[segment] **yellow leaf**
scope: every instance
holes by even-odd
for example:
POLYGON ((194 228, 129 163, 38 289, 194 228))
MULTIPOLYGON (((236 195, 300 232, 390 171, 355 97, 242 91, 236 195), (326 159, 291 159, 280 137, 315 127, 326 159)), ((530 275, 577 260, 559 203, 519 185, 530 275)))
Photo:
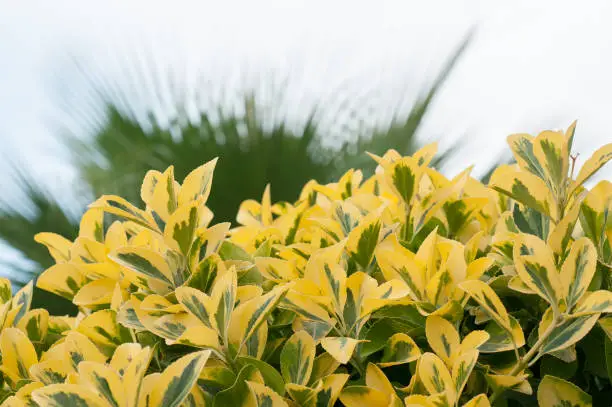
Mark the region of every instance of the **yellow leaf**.
POLYGON ((191 203, 181 206, 168 217, 164 230, 164 239, 167 245, 172 249, 185 255, 187 255, 196 236, 196 231, 200 225, 200 216, 201 218, 200 207, 202 206, 200 201, 193 201, 191 203))
POLYGON ((495 262, 492 258, 488 257, 483 257, 472 261, 468 264, 466 272, 466 280, 477 280, 487 271, 494 266, 495 262))
POLYGON ((413 197, 418 189, 419 182, 422 172, 419 166, 418 161, 411 157, 402 157, 389 164, 383 164, 385 179, 387 183, 398 197, 407 205, 410 205, 413 197))
POLYGON ((137 402, 137 407, 153 407, 151 403, 151 396, 153 392, 157 387, 157 383, 158 383, 162 373, 153 373, 144 377, 142 381, 141 393, 139 398, 137 402))
MULTIPOLYGON (((17 398, 25 401, 27 406, 36 405, 32 398, 31 393, 35 390, 45 386, 39 382, 32 382, 22 386, 16 393, 17 398)), ((4 407, 4 402, 2 406, 4 407)))
POLYGON ((0 336, 0 352, 2 355, 2 364, 1 371, 15 384, 20 380, 29 379, 29 371, 30 367, 38 362, 38 359, 35 348, 25 334, 20 330, 16 328, 5 328, 0 336))
POLYGON ((116 370, 119 374, 123 376, 126 369, 130 364, 138 355, 143 349, 139 343, 126 343, 118 346, 113 354, 109 364, 112 368, 116 370))
MULTIPOLYGON (((123 373, 123 381, 125 389, 129 389, 127 407, 136 407, 141 399, 141 394, 146 391, 145 384, 143 379, 150 362, 153 353, 149 347, 145 347, 136 353, 134 348, 131 352, 133 355, 123 373)), ((123 344, 117 348, 117 351, 121 352, 123 344)))
POLYGON ((537 397, 539 406, 542 407, 570 406, 583 407, 592 406, 592 397, 573 384, 557 377, 546 375, 540 383, 537 393, 537 397))
POLYGON ((612 159, 612 143, 604 146, 595 151, 591 157, 584 163, 576 179, 572 184, 571 194, 601 168, 605 164, 612 159))
POLYGON ((83 237, 95 241, 100 242, 104 242, 104 211, 98 208, 93 208, 86 211, 83 215, 80 222, 79 231, 79 237, 83 237))
POLYGON ((458 355, 454 361, 452 367, 452 374, 451 372, 452 379, 456 386, 455 389, 457 395, 460 396, 478 359, 479 353, 477 350, 469 350, 458 355))
POLYGON ((612 312, 612 291, 606 290, 598 290, 593 292, 588 292, 578 303, 572 315, 573 316, 577 316, 600 313, 608 313, 612 312))
POLYGON ((612 341, 612 316, 607 316, 607 317, 599 319, 599 324, 610 340, 612 341))
POLYGON ((349 362, 357 345, 360 341, 352 338, 342 337, 326 337, 321 340, 322 347, 340 363, 345 364, 349 362))
POLYGON ((563 255, 571 239, 571 236, 578 218, 581 206, 582 196, 581 198, 576 199, 570 209, 550 233, 547 239, 548 244, 556 254, 563 255))
POLYGON ((372 290, 363 301, 359 317, 362 318, 373 313, 377 310, 396 301, 403 299, 409 295, 410 291, 405 282, 399 279, 394 279, 384 283, 372 290))
POLYGON ((228 329, 228 334, 229 340, 239 351, 245 343, 255 332, 277 305, 284 296, 289 288, 288 286, 277 286, 264 295, 241 304, 234 309, 228 329))
POLYGON ((123 223, 119 221, 114 221, 109 227, 107 231, 105 236, 104 243, 111 251, 119 247, 128 246, 128 241, 126 231, 123 223))
POLYGON ((97 394, 108 402, 112 406, 126 406, 127 402, 127 393, 134 389, 125 389, 118 374, 114 370, 107 366, 99 363, 84 361, 78 365, 79 384, 84 388, 97 394))
POLYGON ((353 260, 364 270, 368 268, 374 256, 374 252, 379 240, 382 225, 381 214, 384 207, 382 207, 378 210, 372 212, 360 220, 356 227, 353 228, 347 236, 346 249, 353 260))
POLYGON ((120 197, 112 195, 104 195, 88 206, 91 208, 99 208, 107 212, 118 216, 144 227, 156 231, 160 231, 154 219, 150 213, 139 209, 124 199, 120 197))
POLYGON ((220 276, 216 279, 212 289, 209 314, 211 315, 211 325, 218 330, 220 337, 225 337, 229 329, 236 300, 237 284, 237 278, 236 271, 232 268, 226 273, 220 276))
POLYGON ((409 363, 419 358, 421 354, 421 351, 411 337, 403 333, 396 333, 389 338, 383 351, 383 355, 378 364, 381 367, 386 367, 409 363))
POLYGON ((93 313, 84 318, 79 324, 76 331, 81 333, 88 337, 103 353, 110 357, 116 349, 117 345, 131 339, 128 332, 117 323, 117 315, 115 311, 109 309, 105 309, 93 313))
POLYGON ((286 260, 270 257, 256 257, 254 260, 255 264, 259 271, 266 279, 279 282, 284 281, 290 281, 301 277, 295 267, 295 262, 291 262, 286 260))
POLYGON ((281 372, 286 382, 301 385, 306 385, 310 378, 313 368, 316 348, 316 344, 313 338, 305 331, 300 331, 293 334, 284 345, 280 355, 280 362, 281 372))
POLYGON ((463 405, 463 407, 491 407, 490 403, 486 395, 484 394, 479 394, 481 395, 476 396, 463 405))
MULTIPOLYGON (((214 311, 217 309, 216 304, 212 304, 212 299, 201 291, 194 288, 182 286, 176 289, 175 292, 176 297, 179 303, 183 305, 187 311, 197 318, 206 326, 213 329, 213 323, 211 319, 214 315, 214 311)), ((229 298, 228 300, 230 304, 229 310, 230 314, 233 307, 233 298, 229 298)), ((228 310, 224 308, 220 312, 225 312, 228 310)), ((214 324, 214 328, 218 325, 214 324)), ((221 328, 225 329, 225 325, 221 328)))
POLYGON ((178 407, 191 391, 192 387, 196 382, 210 354, 210 351, 201 351, 191 353, 179 359, 168 366, 157 380, 155 387, 151 394, 149 405, 152 407, 178 407))
POLYGON ((143 247, 127 247, 120 248, 109 254, 109 258, 118 264, 128 269, 147 280, 153 279, 158 281, 169 287, 175 284, 179 285, 182 282, 174 281, 174 277, 164 257, 159 253, 143 247))
POLYGON ((53 233, 43 232, 35 235, 34 238, 35 241, 42 244, 46 246, 51 256, 52 256, 56 263, 61 263, 66 262, 70 260, 70 249, 73 243, 60 235, 53 233))
POLYGON ((151 208, 164 222, 167 222, 170 216, 178 207, 177 196, 177 187, 176 182, 174 179, 174 167, 170 165, 165 172, 158 177, 156 182, 154 183, 152 193, 148 202, 146 200, 147 207, 151 208))
POLYGON ((531 395, 533 391, 528 381, 528 376, 524 374, 514 375, 494 375, 490 374, 485 377, 493 389, 501 388, 506 389, 511 389, 524 394, 531 395))
POLYGON ((66 336, 64 349, 65 353, 65 360, 69 361, 68 366, 71 366, 74 371, 77 371, 79 363, 83 361, 89 361, 101 363, 106 363, 107 358, 95 345, 95 344, 84 335, 78 332, 72 331, 66 336))
POLYGON ((555 264, 553 254, 550 248, 540 239, 533 235, 521 234, 518 237, 513 250, 513 255, 517 274, 526 285, 555 307, 563 297, 563 290, 561 280, 555 264))
POLYGON ((348 386, 340 393, 340 400, 345 407, 360 407, 364 406, 373 407, 389 407, 390 398, 388 394, 385 394, 377 390, 369 388, 365 386, 348 386))
POLYGON ((533 153, 543 173, 543 178, 551 189, 556 192, 557 197, 561 193, 561 189, 565 182, 569 169, 569 152, 565 136, 562 132, 550 131, 542 131, 533 141, 533 153))
POLYGON ((110 279, 99 279, 86 284, 77 292, 73 299, 75 305, 93 309, 100 306, 109 305, 112 299, 116 284, 116 280, 110 279))
POLYGON ((568 310, 572 310, 574 306, 583 296, 586 292, 596 271, 597 255, 596 250, 592 242, 586 238, 581 238, 572 244, 570 251, 562 266, 560 275, 568 310))
POLYGON ((386 376, 379 367, 372 363, 369 363, 366 370, 366 385, 369 387, 388 395, 395 394, 395 391, 392 385, 389 381, 386 376))
POLYGON ((478 350, 478 348, 489 340, 490 336, 486 331, 478 330, 474 330, 464 337, 459 348, 460 353, 466 352, 473 349, 478 350))
POLYGON ((426 283, 425 272, 425 265, 411 252, 400 245, 395 234, 391 234, 378 245, 375 253, 377 262, 381 269, 383 275, 387 281, 398 278, 403 280, 407 285, 410 292, 410 296, 416 301, 423 300, 426 283))
POLYGON ((528 172, 520 171, 517 167, 509 165, 502 165, 497 168, 491 176, 490 187, 512 198, 522 204, 545 214, 555 219, 557 215, 554 203, 554 199, 545 183, 540 178, 528 172))
POLYGON ((253 299, 262 295, 264 290, 258 285, 254 285, 248 284, 250 285, 242 285, 237 287, 236 296, 236 306, 243 302, 253 299))
POLYGON ((451 375, 443 362, 439 357, 432 353, 424 353, 419 360, 419 371, 420 379, 427 391, 431 394, 444 393, 447 397, 450 404, 453 404, 457 397, 455 387, 451 375))
POLYGON ((433 158, 437 152, 438 148, 438 142, 434 142, 426 145, 417 150, 412 156, 417 162, 418 166, 428 166, 433 158))
POLYGON ((452 366, 452 356, 458 349, 460 345, 460 338, 458 333, 453 325, 445 319, 431 314, 426 321, 426 334, 428 342, 432 349, 446 364, 448 366, 452 366))
POLYGON ((65 361, 61 359, 51 359, 32 365, 29 371, 32 378, 45 384, 46 385, 57 383, 62 383, 66 378, 68 371, 65 361))
POLYGON ((256 407, 288 407, 288 404, 284 401, 282 397, 268 387, 260 383, 250 381, 246 381, 247 384, 256 401, 256 407))
POLYGON ((180 189, 178 197, 178 203, 180 207, 201 197, 201 202, 206 203, 210 193, 213 177, 213 173, 218 159, 214 158, 203 165, 195 169, 186 176, 180 189))
POLYGON ((186 328, 176 340, 177 343, 200 348, 207 349, 220 349, 219 336, 216 330, 203 325, 194 325, 186 328))
POLYGON ((438 405, 433 402, 435 401, 430 400, 430 397, 423 395, 410 395, 404 399, 405 407, 435 407, 438 405))
MULTIPOLYGON (((12 311, 16 311, 13 314, 11 324, 15 326, 17 325, 30 309, 31 304, 33 295, 33 281, 31 281, 23 287, 13 296, 12 303, 12 311)), ((8 323, 10 318, 7 318, 7 325, 8 323)))
POLYGON ((77 384, 53 384, 33 391, 32 396, 33 400, 42 406, 49 407, 83 406, 94 407, 108 407, 106 401, 93 392, 77 384))
POLYGON ((27 312, 17 325, 17 328, 24 332, 31 341, 36 343, 40 343, 44 341, 47 335, 49 322, 49 312, 45 309, 35 309, 27 312))
POLYGON ((507 310, 493 289, 486 283, 480 280, 470 280, 459 283, 459 287, 468 293, 495 321, 507 330, 511 330, 511 322, 507 310))

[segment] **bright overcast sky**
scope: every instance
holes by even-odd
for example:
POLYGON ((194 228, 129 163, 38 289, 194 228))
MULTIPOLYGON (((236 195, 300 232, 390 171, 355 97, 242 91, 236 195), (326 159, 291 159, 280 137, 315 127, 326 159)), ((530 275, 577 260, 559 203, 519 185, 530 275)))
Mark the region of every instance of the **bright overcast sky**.
MULTIPOLYGON (((383 116, 395 106, 400 95, 410 100, 425 86, 470 27, 477 27, 476 36, 457 69, 453 72, 420 133, 424 139, 442 138, 442 148, 463 135, 467 153, 456 156, 449 169, 452 173, 460 166, 476 164, 476 172, 482 171, 504 149, 506 136, 513 132, 534 132, 546 128, 566 127, 575 118, 579 119, 575 148, 583 157, 612 138, 607 121, 612 109, 612 32, 608 24, 612 17, 612 1, 575 2, 571 1, 507 2, 485 1, 224 1, 176 1, 166 8, 149 1, 107 1, 102 8, 77 1, 0 1, 0 151, 11 156, 17 155, 45 177, 54 191, 72 176, 60 162, 51 124, 58 120, 54 105, 58 84, 53 78, 64 69, 69 54, 91 61, 107 77, 122 78, 126 65, 117 64, 117 55, 135 56, 143 49, 151 49, 157 60, 188 78, 198 74, 214 81, 219 72, 279 73, 303 85, 290 88, 307 94, 309 100, 325 99, 334 86, 347 81, 356 92, 378 90, 367 103, 383 116)), ((71 81, 64 76, 62 92, 71 92, 71 81)), ((5 174, 0 180, 4 186, 9 182, 5 174)), ((607 168, 605 175, 610 179, 612 168, 607 168)))
MULTIPOLYGON (((442 139, 442 149, 462 136, 466 153, 456 154, 446 169, 451 174, 472 163, 478 175, 505 149, 505 137, 511 133, 566 127, 576 118, 579 122, 574 147, 582 159, 604 143, 612 141, 608 119, 612 111, 612 3, 608 0, 583 2, 555 1, 350 1, 164 1, 124 1, 92 2, 57 0, 51 2, 0 0, 0 152, 39 175, 52 191, 68 197, 74 180, 53 138, 55 124, 62 121, 55 107, 58 93, 78 92, 78 83, 63 71, 69 54, 86 60, 106 77, 125 81, 126 64, 117 64, 117 57, 135 58, 143 49, 151 50, 161 70, 173 70, 188 87, 197 76, 211 82, 222 82, 229 72, 272 77, 288 77, 292 84, 287 91, 294 100, 302 99, 315 103, 329 97, 334 87, 347 82, 354 93, 376 90, 363 104, 384 118, 402 96, 409 101, 432 79, 443 62, 472 26, 477 28, 476 37, 435 102, 419 135, 424 139, 442 139)), ((14 191, 4 159, 0 164, 0 184, 4 199, 14 191)), ((598 178, 612 179, 612 164, 598 178)), ((147 95, 134 95, 134 99, 146 103, 147 95)))

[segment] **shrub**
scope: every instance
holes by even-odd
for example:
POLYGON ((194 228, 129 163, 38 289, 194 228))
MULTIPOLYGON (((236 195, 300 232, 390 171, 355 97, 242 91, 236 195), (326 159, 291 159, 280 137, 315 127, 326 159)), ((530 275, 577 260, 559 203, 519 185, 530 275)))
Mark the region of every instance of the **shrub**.
POLYGON ((37 280, 37 286, 71 300, 81 310, 76 317, 50 316, 45 309, 31 309, 32 282, 11 297, 10 282, 3 280, 0 290, 3 327, 0 340, 6 406, 334 406, 437 406, 540 405, 544 407, 602 405, 610 393, 612 318, 600 316, 612 311, 610 268, 612 264, 612 184, 604 180, 588 191, 583 184, 612 157, 612 143, 597 151, 575 175, 575 158, 570 155, 575 125, 566 132, 545 131, 538 136, 512 135, 508 140, 518 164, 501 166, 493 173, 488 187, 471 177, 469 168, 450 180, 429 166, 437 149, 432 143, 406 158, 391 150, 382 156, 371 156, 379 164, 375 174, 364 181, 359 170, 350 170, 333 184, 306 183, 297 202, 271 202, 269 186, 260 201, 246 200, 239 209, 236 229, 226 223, 210 224, 213 216, 207 205, 216 159, 189 173, 181 185, 174 180, 173 169, 147 172, 140 193, 147 208, 139 209, 118 196, 103 196, 92 204, 81 220, 79 237, 73 242, 54 234, 40 233, 35 239, 46 246, 56 262, 37 280))

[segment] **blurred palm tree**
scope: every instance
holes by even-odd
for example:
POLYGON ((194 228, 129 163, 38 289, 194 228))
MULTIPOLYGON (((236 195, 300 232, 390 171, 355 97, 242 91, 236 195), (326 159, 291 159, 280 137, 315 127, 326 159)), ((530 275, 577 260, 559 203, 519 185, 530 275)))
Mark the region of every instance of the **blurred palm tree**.
MULTIPOLYGON (((215 221, 233 221, 239 205, 244 199, 260 197, 266 184, 272 184, 272 196, 275 201, 295 201, 303 184, 310 179, 328 183, 350 167, 361 167, 366 173, 374 171, 375 163, 365 155, 365 151, 381 154, 392 147, 404 154, 412 154, 419 146, 416 133, 434 98, 467 46, 467 38, 448 60, 432 83, 419 97, 406 117, 395 116, 388 126, 357 135, 337 148, 325 147, 322 141, 327 136, 318 124, 322 106, 314 110, 302 126, 290 126, 283 120, 272 122, 264 120, 255 94, 246 94, 236 111, 219 108, 203 110, 195 117, 180 113, 176 119, 164 125, 150 113, 144 122, 130 109, 124 93, 108 89, 108 84, 93 76, 88 77, 93 85, 88 96, 103 114, 92 116, 91 110, 85 110, 83 118, 93 124, 93 136, 69 134, 62 139, 84 188, 84 202, 102 194, 117 194, 135 203, 140 202, 140 183, 148 169, 162 170, 174 164, 176 179, 181 180, 192 169, 215 157, 220 157, 215 173, 212 193, 208 203, 215 215, 215 221)), ((79 214, 85 210, 85 203, 75 208, 61 204, 42 188, 24 175, 16 179, 31 210, 25 214, 21 201, 18 207, 5 204, 0 205, 0 238, 33 262, 30 268, 13 268, 10 275, 16 285, 20 284, 54 264, 44 247, 34 242, 33 235, 43 231, 59 233, 71 239, 77 235, 79 214)), ((48 307, 49 296, 38 295, 38 305, 48 307)), ((176 106, 176 111, 185 111, 182 106, 176 106)))

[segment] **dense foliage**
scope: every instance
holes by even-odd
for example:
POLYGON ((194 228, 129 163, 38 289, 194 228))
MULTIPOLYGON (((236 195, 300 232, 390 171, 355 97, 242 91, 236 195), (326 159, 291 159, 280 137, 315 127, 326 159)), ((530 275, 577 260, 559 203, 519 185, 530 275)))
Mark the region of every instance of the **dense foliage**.
POLYGON ((80 309, 77 317, 50 316, 45 309, 31 309, 32 282, 12 296, 8 280, 0 288, 2 331, 0 335, 4 406, 337 406, 440 406, 539 405, 545 407, 607 405, 612 389, 612 317, 601 317, 612 310, 610 269, 612 265, 612 182, 602 181, 589 191, 583 184, 612 157, 612 143, 600 149, 577 170, 571 151, 575 125, 566 132, 546 131, 535 137, 519 133, 507 139, 518 164, 497 167, 487 187, 471 176, 469 168, 450 180, 430 166, 437 149, 432 143, 406 158, 393 150, 373 158, 378 165, 375 174, 365 180, 360 170, 349 170, 334 184, 306 183, 297 202, 272 202, 267 186, 260 201, 246 200, 239 208, 235 229, 228 223, 211 224, 213 214, 207 207, 216 159, 194 170, 179 185, 172 170, 147 172, 139 194, 147 206, 142 209, 117 196, 104 195, 91 204, 81 220, 79 235, 73 242, 53 233, 40 233, 35 239, 46 246, 57 263, 42 273, 36 285, 71 300, 80 309))

